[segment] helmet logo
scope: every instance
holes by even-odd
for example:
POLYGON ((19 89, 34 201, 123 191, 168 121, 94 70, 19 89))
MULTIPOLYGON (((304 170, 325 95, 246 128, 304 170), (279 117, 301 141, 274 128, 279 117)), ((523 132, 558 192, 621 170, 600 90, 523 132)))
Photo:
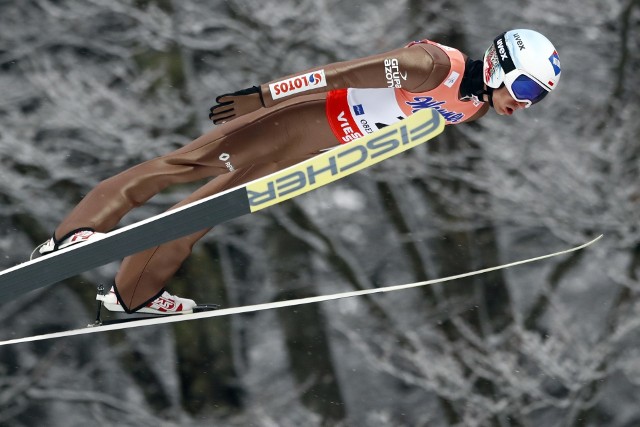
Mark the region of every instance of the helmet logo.
POLYGON ((498 53, 498 59, 499 63, 505 74, 509 73, 516 68, 511 55, 507 48, 506 43, 505 33, 495 38, 494 44, 498 53))
POLYGON ((496 71, 497 67, 499 67, 499 64, 495 47, 492 46, 487 52, 485 56, 484 71, 484 80, 487 84, 492 78, 496 71))
POLYGON ((497 40, 496 45, 501 59, 504 60, 508 58, 508 54, 507 53, 506 48, 504 45, 503 38, 501 38, 497 40))
POLYGON ((559 57, 557 51, 554 51, 552 55, 549 57, 549 61, 550 61, 553 68, 556 76, 560 74, 561 70, 559 57))
POLYGON ((515 33, 514 35, 514 39, 515 39, 520 51, 524 50, 525 48, 524 43, 518 33, 515 33))

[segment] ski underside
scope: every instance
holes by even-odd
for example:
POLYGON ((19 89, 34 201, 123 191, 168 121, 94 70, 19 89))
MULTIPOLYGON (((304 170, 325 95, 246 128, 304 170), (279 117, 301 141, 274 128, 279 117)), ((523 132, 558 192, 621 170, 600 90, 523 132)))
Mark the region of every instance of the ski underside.
POLYGON ((433 109, 423 109, 398 122, 358 139, 317 155, 295 165, 245 184, 105 234, 99 239, 72 246, 15 266, 0 272, 0 301, 8 301, 33 290, 51 285, 78 274, 142 251, 282 202, 303 194, 352 174, 428 141, 441 133, 446 121, 433 109))

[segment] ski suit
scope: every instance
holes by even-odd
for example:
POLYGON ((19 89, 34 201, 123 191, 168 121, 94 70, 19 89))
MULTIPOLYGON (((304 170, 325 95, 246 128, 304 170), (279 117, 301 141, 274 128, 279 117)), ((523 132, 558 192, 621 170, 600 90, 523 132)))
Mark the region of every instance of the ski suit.
MULTIPOLYGON (((215 177, 172 209, 269 174, 311 157, 340 143, 346 143, 400 119, 421 108, 436 108, 445 118, 449 125, 477 119, 486 113, 489 105, 476 99, 459 100, 459 90, 465 68, 465 58, 459 51, 424 39, 385 53, 359 59, 325 65, 259 86, 261 105, 253 111, 243 111, 176 151, 140 164, 101 182, 89 192, 56 229, 55 236, 60 239, 77 229, 90 228, 99 232, 107 232, 116 227, 125 214, 171 185, 215 177)), ((190 254, 194 244, 210 230, 207 229, 125 258, 115 279, 116 296, 128 312, 137 310, 160 295, 166 283, 190 254)), ((241 106, 242 96, 235 99, 241 106)))

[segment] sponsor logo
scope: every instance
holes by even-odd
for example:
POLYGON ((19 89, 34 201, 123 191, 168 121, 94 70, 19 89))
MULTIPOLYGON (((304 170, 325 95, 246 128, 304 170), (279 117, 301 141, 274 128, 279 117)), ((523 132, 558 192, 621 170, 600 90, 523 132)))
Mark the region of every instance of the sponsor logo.
POLYGON ((515 39, 520 51, 524 50, 525 48, 525 47, 524 43, 518 33, 515 33, 514 35, 514 39, 515 39))
POLYGON ((176 305, 174 301, 165 298, 161 296, 152 302, 152 307, 155 306, 161 311, 168 311, 173 310, 176 305))
POLYGON ((361 103, 353 106, 354 113, 357 115, 363 115, 364 113, 364 108, 361 103))
POLYGON ((254 212, 329 183, 413 147, 430 138, 444 126, 440 115, 433 113, 430 119, 417 123, 411 122, 389 130, 383 131, 378 135, 365 138, 329 151, 301 164, 291 167, 257 182, 248 184, 246 188, 251 211, 254 212))
POLYGON ((79 232, 78 232, 73 235, 70 240, 71 243, 78 243, 86 241, 90 239, 95 233, 96 232, 88 230, 84 230, 79 232))
POLYGON ((227 153, 223 153, 219 156, 219 160, 221 160, 225 165, 227 169, 231 172, 232 172, 236 169, 235 168, 230 161, 229 162, 231 156, 227 153))
POLYGON ((412 110, 412 114, 422 109, 429 108, 433 108, 445 118, 447 122, 451 123, 455 123, 460 122, 464 117, 465 114, 447 110, 442 106, 446 104, 446 101, 436 101, 433 97, 427 96, 422 96, 418 97, 414 97, 414 101, 407 102, 407 105, 411 106, 412 110))
POLYGON ((559 57, 557 51, 554 51, 552 55, 548 58, 554 70, 554 72, 556 76, 560 74, 561 70, 560 62, 559 57))
POLYGON ((352 126, 349 122, 348 118, 345 114, 345 111, 341 111, 337 118, 337 119, 344 134, 341 139, 345 142, 349 142, 362 137, 362 135, 359 131, 355 131, 352 126))
POLYGON ((363 119, 361 119, 360 122, 362 129, 368 134, 370 134, 374 132, 374 130, 369 124, 367 120, 363 119))
POLYGON ((388 88, 402 88, 402 81, 406 81, 407 77, 407 73, 401 74, 399 67, 399 63, 397 59, 393 58, 384 60, 385 72, 385 76, 388 88))
POLYGON ((448 78, 445 80, 444 85, 450 88, 453 86, 460 76, 460 75, 458 72, 454 71, 452 71, 448 78))
POLYGON ((319 70, 296 76, 278 82, 272 83, 269 86, 270 92, 273 99, 277 99, 289 96, 295 94, 311 90, 320 87, 325 87, 327 84, 324 70, 319 70))
POLYGON ((497 49, 501 59, 504 60, 509 57, 506 48, 504 44, 504 40, 505 39, 501 38, 496 42, 497 49))

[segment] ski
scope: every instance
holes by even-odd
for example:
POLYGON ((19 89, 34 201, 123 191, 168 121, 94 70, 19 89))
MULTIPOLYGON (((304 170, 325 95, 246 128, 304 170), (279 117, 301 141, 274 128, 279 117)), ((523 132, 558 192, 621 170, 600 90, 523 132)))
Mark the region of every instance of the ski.
POLYGON ((0 272, 0 298, 5 302, 28 292, 59 282, 70 277, 133 254, 282 202, 347 176, 430 140, 442 132, 445 124, 444 120, 434 109, 424 109, 403 120, 347 144, 342 145, 295 165, 264 177, 215 195, 113 231, 96 240, 69 247, 31 261, 25 262, 0 272))
POLYGON ((561 251, 470 272, 426 281, 355 291, 304 298, 215 310, 196 313, 135 320, 120 323, 98 326, 93 326, 84 328, 0 341, 0 346, 74 336, 91 334, 95 333, 171 323, 253 312, 322 302, 379 293, 384 293, 402 290, 451 281, 534 262, 574 252, 586 248, 600 239, 602 234, 594 239, 583 244, 561 251))

